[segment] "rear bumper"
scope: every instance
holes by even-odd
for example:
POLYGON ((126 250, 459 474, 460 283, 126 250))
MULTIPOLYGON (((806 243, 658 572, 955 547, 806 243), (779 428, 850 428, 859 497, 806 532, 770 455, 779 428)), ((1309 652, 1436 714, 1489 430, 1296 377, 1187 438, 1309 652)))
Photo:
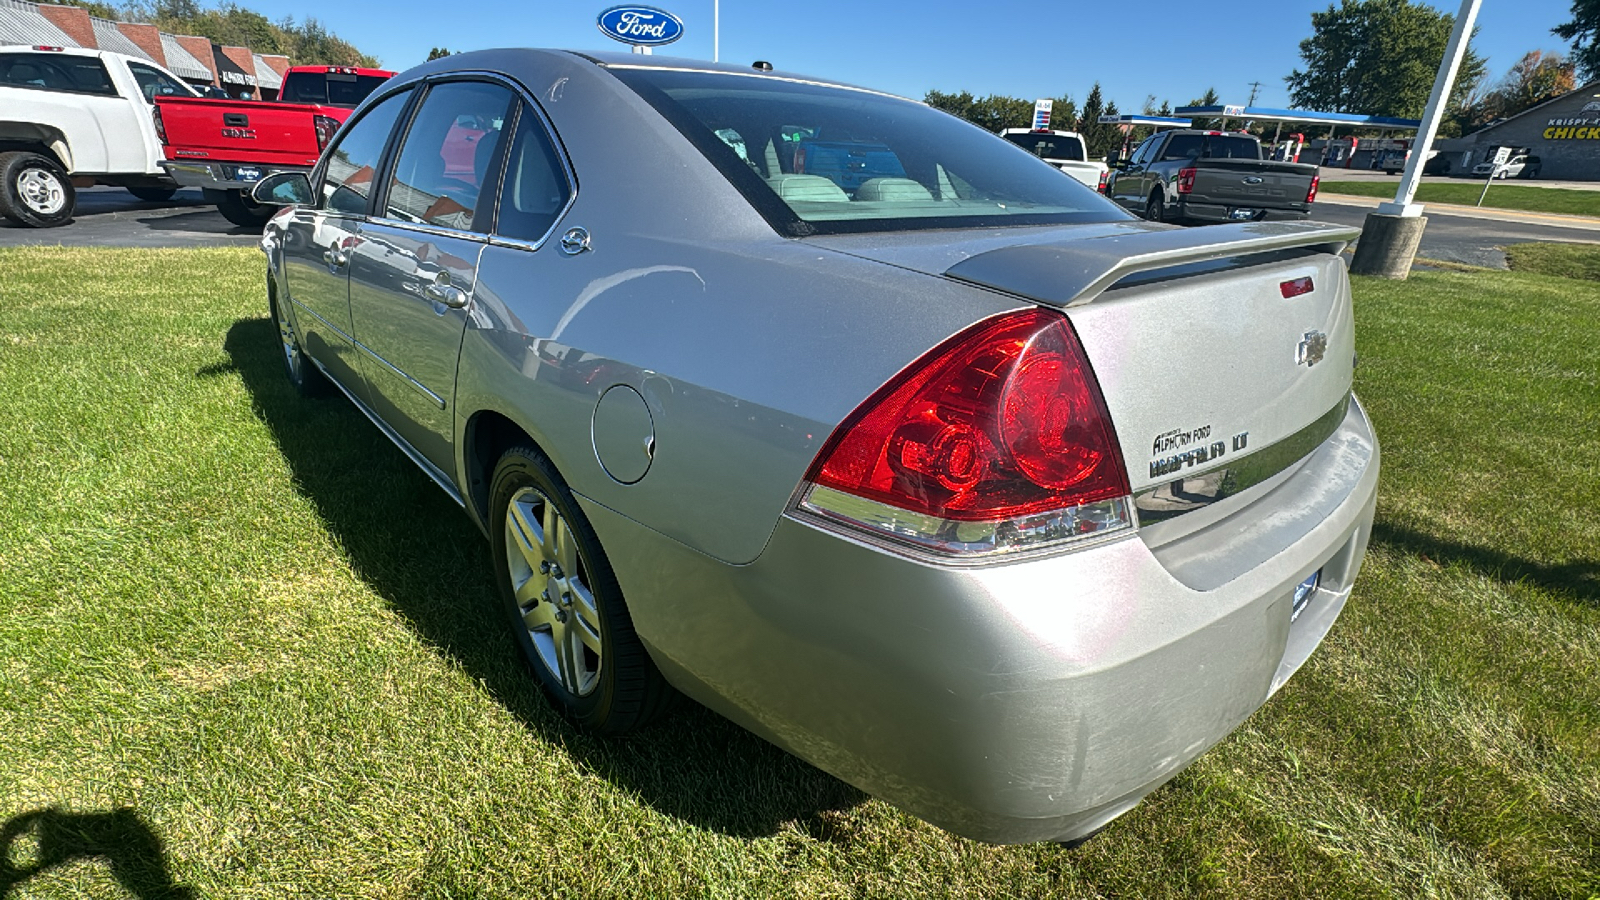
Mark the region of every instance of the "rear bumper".
POLYGON ((249 191, 256 182, 270 175, 282 172, 295 172, 310 173, 311 167, 273 164, 232 163, 166 160, 160 163, 171 178, 182 186, 216 190, 249 191))
POLYGON ((608 550, 640 635, 666 676, 685 693, 846 781, 953 832, 994 843, 1073 839, 1091 833, 1133 806, 1239 725, 1311 655, 1343 608, 1365 552, 1375 501, 1380 452, 1360 404, 1353 403, 1335 434, 1281 478, 1243 495, 1208 528, 1157 542, 1157 530, 1049 558, 978 569, 931 567, 785 517, 757 561, 741 567, 716 562, 588 500, 581 500, 608 550), (1252 561, 1217 586, 1200 585, 1184 560, 1199 555, 1213 581, 1219 554, 1252 561), (1308 607, 1291 623, 1294 588, 1319 571, 1321 579, 1308 607))
POLYGON ((1191 202, 1180 197, 1175 214, 1180 219, 1208 222, 1271 221, 1301 221, 1308 218, 1309 210, 1255 207, 1245 204, 1237 205, 1191 202))

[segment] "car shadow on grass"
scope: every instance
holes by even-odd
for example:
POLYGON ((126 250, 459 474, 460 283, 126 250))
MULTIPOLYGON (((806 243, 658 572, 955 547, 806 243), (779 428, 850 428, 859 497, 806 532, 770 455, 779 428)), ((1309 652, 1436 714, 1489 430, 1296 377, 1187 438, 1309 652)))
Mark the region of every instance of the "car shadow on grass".
POLYGON ((1519 557, 1500 551, 1438 538, 1409 528, 1380 520, 1373 524, 1372 540, 1443 566, 1459 562, 1480 574, 1510 584, 1529 582, 1554 593, 1571 596, 1584 605, 1600 607, 1600 561, 1580 560, 1560 565, 1547 564, 1519 557))
POLYGON ((159 836, 134 809, 123 807, 109 812, 75 813, 49 807, 18 814, 0 825, 0 900, 6 899, 32 879, 51 870, 83 860, 104 860, 109 864, 110 874, 126 892, 142 900, 189 900, 194 892, 176 883, 169 872, 165 848, 159 836))
POLYGON ((311 502, 361 578, 411 624, 427 642, 452 658, 538 736, 565 749, 575 761, 661 812, 701 827, 740 837, 771 835, 790 822, 803 831, 828 838, 836 813, 865 801, 866 795, 686 699, 661 722, 625 740, 600 738, 583 731, 552 710, 525 667, 495 595, 488 544, 464 512, 338 393, 312 401, 298 396, 285 379, 276 329, 267 318, 236 321, 225 338, 229 364, 204 368, 196 377, 217 377, 236 372, 251 395, 255 413, 269 427, 289 465, 296 489, 311 502))

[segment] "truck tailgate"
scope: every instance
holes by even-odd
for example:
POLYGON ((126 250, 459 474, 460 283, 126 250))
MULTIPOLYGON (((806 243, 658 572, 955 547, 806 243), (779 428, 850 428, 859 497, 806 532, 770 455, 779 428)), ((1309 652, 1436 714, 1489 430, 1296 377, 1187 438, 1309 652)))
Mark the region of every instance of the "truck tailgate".
POLYGON ((1190 198, 1191 202, 1213 203, 1236 207, 1305 210, 1310 206, 1306 199, 1318 170, 1313 166, 1284 162, 1227 159, 1208 159, 1196 162, 1196 179, 1190 198))
POLYGON ((157 102, 165 137, 167 158, 304 166, 314 166, 320 153, 314 118, 329 113, 320 106, 199 98, 158 97, 157 102))

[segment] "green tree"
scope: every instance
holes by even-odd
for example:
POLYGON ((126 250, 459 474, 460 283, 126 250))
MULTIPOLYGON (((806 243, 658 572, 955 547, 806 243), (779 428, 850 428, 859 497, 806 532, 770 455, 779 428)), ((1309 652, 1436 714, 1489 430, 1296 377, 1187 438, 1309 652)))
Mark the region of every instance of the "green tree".
POLYGON ((55 2, 65 5, 75 6, 86 10, 93 16, 113 20, 119 20, 123 18, 122 10, 113 5, 92 0, 55 0, 55 2))
MULTIPOLYGON (((931 89, 925 95, 924 102, 928 105, 964 119, 988 131, 998 132, 1005 128, 1026 128, 1031 126, 1035 101, 999 95, 976 98, 969 92, 947 93, 931 89)), ((1069 96, 1054 98, 1052 113, 1052 127, 1070 129, 1074 119, 1075 103, 1069 96)))
POLYGON ((1552 29, 1552 33, 1572 43, 1571 60, 1576 66, 1577 72, 1585 82, 1600 78, 1600 0, 1573 0, 1571 10, 1572 20, 1552 29))
POLYGON ((426 61, 430 62, 439 59, 453 55, 452 51, 447 48, 439 47, 433 47, 429 53, 426 61))
MULTIPOLYGON (((1314 34, 1299 44, 1305 70, 1296 69, 1286 78, 1292 102, 1300 108, 1411 118, 1422 116, 1455 19, 1430 7, 1407 0, 1340 0, 1340 4, 1311 15, 1314 34)), ((1457 105, 1483 77, 1485 62, 1469 48, 1461 65, 1450 102, 1457 105)))
POLYGON ((1120 126, 1099 122, 1102 116, 1118 115, 1118 111, 1114 102, 1108 103, 1104 101, 1101 87, 1097 80, 1086 98, 1076 129, 1083 137, 1090 157, 1102 157, 1113 147, 1121 146, 1123 135, 1120 126))

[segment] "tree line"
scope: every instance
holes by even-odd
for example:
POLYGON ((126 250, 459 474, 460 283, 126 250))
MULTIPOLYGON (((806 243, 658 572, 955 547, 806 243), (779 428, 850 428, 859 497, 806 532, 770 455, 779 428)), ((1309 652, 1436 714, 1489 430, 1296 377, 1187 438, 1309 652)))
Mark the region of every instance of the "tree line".
POLYGON ((204 8, 197 0, 133 0, 119 5, 98 0, 56 0, 87 9, 92 14, 106 19, 153 24, 168 33, 201 36, 223 45, 247 47, 258 53, 285 55, 293 65, 315 64, 378 67, 379 61, 330 31, 314 17, 296 21, 292 16, 273 21, 265 16, 229 0, 204 8))

